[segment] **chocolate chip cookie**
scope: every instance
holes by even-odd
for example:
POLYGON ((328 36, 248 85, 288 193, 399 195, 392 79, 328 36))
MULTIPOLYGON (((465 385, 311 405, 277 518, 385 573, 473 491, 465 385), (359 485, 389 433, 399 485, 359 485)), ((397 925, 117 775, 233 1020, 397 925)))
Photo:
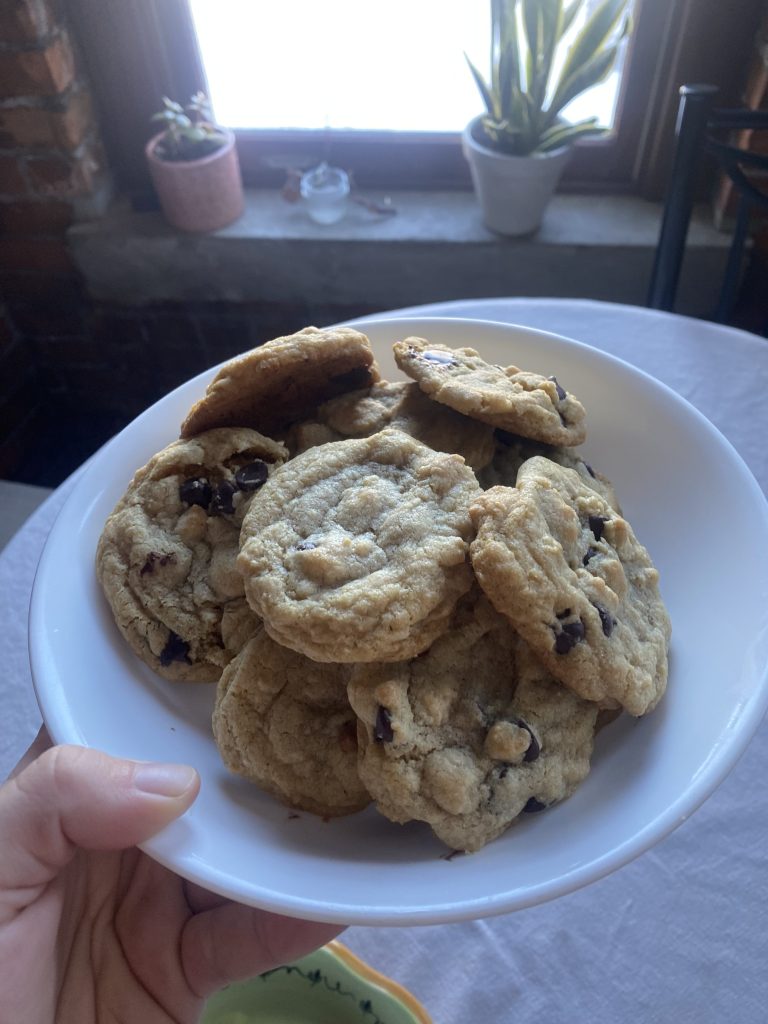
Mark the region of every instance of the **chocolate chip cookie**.
POLYGON ((539 456, 526 461, 519 470, 516 488, 493 487, 476 500, 471 510, 478 534, 471 547, 471 559, 479 582, 495 607, 509 619, 552 674, 582 697, 614 706, 618 703, 635 716, 651 711, 663 694, 667 681, 670 622, 659 591, 657 572, 646 549, 637 540, 629 523, 576 473, 539 456))
POLYGON ((396 362, 402 371, 418 383, 420 388, 432 398, 449 406, 461 413, 518 435, 554 445, 571 446, 582 443, 586 437, 585 410, 581 403, 564 389, 555 378, 521 370, 514 366, 503 367, 486 363, 475 349, 464 347, 452 349, 420 338, 410 337, 393 345, 396 362))
POLYGON ((298 333, 273 340, 224 365, 207 387, 205 395, 190 410, 181 427, 181 436, 185 438, 211 428, 225 426, 248 426, 271 436, 279 436, 291 422, 307 418, 321 402, 346 391, 371 385, 379 377, 370 343, 363 333, 348 327, 322 329, 307 327, 298 333))
POLYGON ((225 668, 218 685, 212 723, 215 741, 224 762, 230 770, 242 775, 290 806, 328 817, 355 813, 371 801, 357 773, 356 718, 349 705, 346 690, 350 667, 336 664, 320 664, 274 643, 261 627, 236 658, 225 668))
POLYGON ((413 382, 385 382, 381 381, 368 388, 348 393, 323 404, 318 410, 317 419, 339 438, 369 436, 389 426, 401 430, 436 451, 460 454, 476 472, 489 464, 494 452, 493 430, 489 425, 456 412, 448 406, 433 401, 413 382))
POLYGON ((478 479, 484 489, 494 486, 515 486, 518 471, 524 462, 535 456, 542 456, 566 468, 575 470, 585 483, 600 494, 617 512, 621 513, 621 507, 611 482, 582 457, 580 449, 549 445, 517 436, 501 430, 496 430, 494 455, 490 463, 478 473, 478 479))
POLYGON ((504 832, 519 814, 540 811, 571 794, 588 773, 598 708, 555 681, 505 620, 481 598, 460 608, 448 633, 438 639, 423 656, 405 663, 354 665, 349 686, 350 701, 360 721, 360 776, 380 811, 394 822, 427 821, 437 836, 455 850, 475 851, 504 832))
POLYGON ((243 516, 267 478, 289 453, 282 445, 250 429, 212 429, 189 440, 173 442, 136 473, 125 494, 107 520, 99 542, 96 562, 97 574, 120 631, 136 654, 160 675, 175 680, 214 682, 259 622, 245 600, 243 582, 236 568, 239 532, 243 516))
POLYGON ((389 428, 368 438, 339 441, 303 453, 282 466, 265 486, 243 522, 238 566, 244 577, 247 598, 274 640, 319 661, 344 662, 405 659, 424 651, 445 629, 457 599, 471 587, 472 575, 467 554, 472 528, 467 508, 480 491, 476 478, 460 456, 437 453, 400 431, 389 428))

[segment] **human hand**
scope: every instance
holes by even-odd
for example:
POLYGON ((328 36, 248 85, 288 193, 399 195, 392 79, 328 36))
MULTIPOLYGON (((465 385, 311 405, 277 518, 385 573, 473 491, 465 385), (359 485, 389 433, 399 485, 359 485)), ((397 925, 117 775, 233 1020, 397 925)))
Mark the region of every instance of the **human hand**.
POLYGON ((188 809, 198 794, 200 780, 193 768, 118 760, 93 750, 71 746, 52 747, 43 730, 9 780, 0 787, 0 1024, 89 1024, 112 1020, 130 1024, 181 1024, 197 1021, 207 996, 230 982, 254 975, 297 958, 326 943, 342 930, 339 926, 295 920, 239 905, 187 882, 135 848, 188 809))

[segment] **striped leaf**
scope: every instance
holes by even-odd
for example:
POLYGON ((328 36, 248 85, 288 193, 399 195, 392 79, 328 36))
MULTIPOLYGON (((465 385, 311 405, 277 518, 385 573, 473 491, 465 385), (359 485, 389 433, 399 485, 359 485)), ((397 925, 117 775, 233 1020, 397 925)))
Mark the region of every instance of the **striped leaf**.
POLYGON ((574 98, 607 78, 615 62, 618 46, 614 45, 601 51, 584 65, 577 68, 569 79, 562 80, 558 86, 554 97, 547 113, 546 127, 550 126, 564 107, 574 98))
POLYGON ((573 43, 569 50, 561 76, 561 81, 567 81, 596 56, 605 45, 626 11, 628 0, 602 0, 573 43))
POLYGON ((495 118, 499 113, 495 110, 494 97, 483 77, 466 53, 464 55, 474 79, 480 92, 488 114, 495 118))

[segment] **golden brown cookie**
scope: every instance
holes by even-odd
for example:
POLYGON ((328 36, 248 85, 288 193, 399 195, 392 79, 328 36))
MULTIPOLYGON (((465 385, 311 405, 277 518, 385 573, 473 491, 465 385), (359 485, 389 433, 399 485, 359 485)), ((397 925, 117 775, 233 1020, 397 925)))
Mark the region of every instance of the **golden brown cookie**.
POLYGON ((348 393, 326 402, 318 410, 316 418, 339 438, 369 436, 389 426, 401 430, 434 450, 461 455, 469 466, 477 471, 488 465, 494 453, 493 429, 488 425, 457 412, 445 405, 433 401, 413 382, 390 382, 380 381, 369 388, 348 393))
POLYGON ((535 456, 542 456, 566 468, 575 470, 586 484, 600 494, 620 514, 621 508, 612 483, 583 457, 580 449, 549 445, 517 436, 501 430, 495 430, 495 451, 491 462, 477 474, 483 488, 487 489, 493 486, 515 486, 518 471, 524 462, 535 456))
POLYGON ((224 426, 249 426, 271 436, 279 436, 291 422, 307 418, 321 402, 346 391, 367 386, 379 378, 371 345, 364 334, 348 327, 322 329, 307 327, 298 333, 273 340, 223 365, 207 388, 205 395, 190 410, 181 427, 181 437, 189 437, 203 430, 224 426))
POLYGON ((537 456, 525 462, 518 472, 516 488, 494 487, 484 493, 471 507, 478 534, 471 547, 471 559, 479 582, 495 607, 505 615, 555 677, 586 699, 621 706, 634 715, 641 715, 655 707, 667 683, 670 622, 658 588, 658 574, 647 551, 637 540, 630 524, 574 471, 537 456))
POLYGON ((505 620, 480 597, 476 607, 460 607, 450 631, 436 641, 425 655, 405 663, 354 665, 349 686, 350 701, 360 721, 360 775, 380 811, 395 822, 427 821, 437 836, 454 849, 475 851, 504 832, 520 814, 541 811, 571 794, 588 773, 598 708, 555 681, 505 620))
POLYGON ((357 770, 356 720, 346 696, 349 666, 314 662, 277 644, 261 628, 227 667, 219 682, 212 724, 215 740, 225 765, 292 807, 328 817, 355 813, 371 801, 359 778, 357 770))
POLYGON ((466 415, 521 436, 555 445, 570 446, 582 443, 586 435, 585 410, 575 396, 568 394, 555 377, 547 377, 511 366, 503 367, 485 362, 476 350, 466 347, 452 349, 417 337, 410 337, 393 345, 396 364, 432 398, 466 415))
POLYGON ((177 680, 213 682, 259 623, 246 601, 242 580, 236 568, 239 532, 244 514, 271 473, 287 456, 287 450, 280 444, 247 428, 212 430, 189 440, 177 441, 161 451, 136 473, 126 492, 106 522, 98 547, 95 568, 119 629, 135 653, 160 675, 177 680))
POLYGON ((243 524, 238 565, 244 577, 247 598, 273 639, 318 661, 343 662, 404 659, 424 651, 444 630, 458 598, 471 587, 472 574, 467 555, 472 529, 467 508, 480 491, 475 476, 459 456, 437 453, 400 431, 388 429, 370 437, 330 443, 308 451, 286 463, 268 482, 243 524))

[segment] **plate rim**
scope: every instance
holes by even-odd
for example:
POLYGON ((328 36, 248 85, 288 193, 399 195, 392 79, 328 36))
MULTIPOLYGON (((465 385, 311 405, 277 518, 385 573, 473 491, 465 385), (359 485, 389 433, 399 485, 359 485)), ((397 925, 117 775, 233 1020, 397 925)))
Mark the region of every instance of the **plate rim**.
MULTIPOLYGON (((672 833, 705 803, 741 759, 768 709, 768 667, 766 663, 749 698, 741 705, 737 730, 719 739, 693 783, 659 814, 627 840, 553 880, 472 899, 393 908, 296 897, 239 879, 231 885, 229 877, 166 853, 161 834, 139 845, 142 850, 167 868, 216 893, 273 912, 303 919, 361 925, 439 924, 501 915, 554 900, 584 887, 625 866, 672 833)), ((77 471, 75 483, 59 510, 46 540, 35 572, 28 616, 28 645, 34 691, 44 721, 54 742, 83 743, 74 719, 59 705, 52 706, 41 682, 45 652, 32 639, 41 635, 38 625, 42 612, 42 579, 48 568, 62 515, 86 489, 114 442, 149 416, 176 391, 209 379, 235 355, 193 376, 158 399, 97 450, 77 471)), ((656 377, 620 357, 568 336, 503 321, 458 317, 390 317, 373 315, 342 322, 341 326, 388 328, 400 324, 446 325, 467 324, 542 338, 582 349, 665 392, 671 402, 680 405, 727 450, 760 513, 768 537, 768 500, 747 463, 726 436, 694 405, 656 377)))

